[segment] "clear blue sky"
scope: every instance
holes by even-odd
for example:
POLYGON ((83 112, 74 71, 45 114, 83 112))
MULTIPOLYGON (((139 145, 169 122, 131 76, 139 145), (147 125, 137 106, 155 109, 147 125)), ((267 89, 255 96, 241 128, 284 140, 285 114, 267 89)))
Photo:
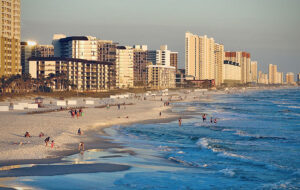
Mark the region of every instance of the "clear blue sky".
POLYGON ((246 51, 250 52, 253 60, 258 60, 260 70, 267 71, 267 65, 271 63, 279 65, 279 70, 286 72, 300 72, 300 0, 21 0, 21 18, 22 40, 35 40, 42 44, 50 44, 54 33, 63 33, 67 35, 91 35, 103 39, 116 41, 123 45, 147 44, 150 49, 158 49, 161 44, 168 44, 170 50, 179 52, 180 67, 184 67, 184 36, 186 31, 201 35, 207 35, 214 38, 216 42, 224 44, 226 51, 246 51))

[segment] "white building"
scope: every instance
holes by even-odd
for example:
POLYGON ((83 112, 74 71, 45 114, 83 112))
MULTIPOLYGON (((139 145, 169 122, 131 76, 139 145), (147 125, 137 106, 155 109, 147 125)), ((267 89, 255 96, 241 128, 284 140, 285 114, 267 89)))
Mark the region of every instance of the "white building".
POLYGON ((119 46, 117 47, 116 56, 116 86, 119 88, 129 88, 134 87, 134 70, 133 65, 134 51, 132 47, 128 46, 119 46))
POLYGON ((171 51, 167 49, 167 45, 161 45, 160 48, 160 50, 149 50, 148 53, 148 58, 147 58, 150 63, 151 61, 153 65, 161 65, 170 66, 170 61, 171 51))
POLYGON ((79 59, 92 60, 97 61, 98 59, 97 51, 98 43, 97 45, 98 40, 96 37, 88 36, 76 36, 66 37, 65 35, 61 34, 55 34, 53 38, 52 45, 53 43, 54 49, 54 57, 59 57, 72 58, 79 59))
POLYGON ((239 64, 239 63, 234 62, 226 60, 224 62, 224 76, 223 74, 224 83, 241 83, 241 68, 239 64))

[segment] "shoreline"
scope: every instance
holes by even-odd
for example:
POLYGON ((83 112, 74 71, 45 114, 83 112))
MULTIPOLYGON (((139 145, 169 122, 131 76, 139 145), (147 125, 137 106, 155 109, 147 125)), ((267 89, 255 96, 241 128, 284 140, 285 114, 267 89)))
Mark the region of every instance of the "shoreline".
MULTIPOLYGON (((180 117, 186 118, 184 115, 180 115, 176 113, 171 112, 172 106, 168 107, 163 107, 160 105, 161 101, 157 100, 147 100, 146 102, 157 105, 152 106, 150 110, 146 108, 147 112, 158 111, 162 111, 163 117, 159 117, 151 118, 154 114, 150 115, 149 114, 150 118, 144 118, 133 119, 123 118, 124 114, 118 117, 117 120, 103 123, 95 122, 88 123, 86 126, 80 126, 84 129, 85 135, 81 136, 73 135, 69 134, 69 136, 72 136, 72 142, 68 143, 65 143, 63 149, 49 152, 47 151, 47 155, 43 155, 46 156, 42 158, 8 159, 0 159, 0 167, 7 166, 25 164, 42 164, 59 163, 64 162, 62 159, 67 156, 79 153, 77 149, 78 142, 85 140, 86 150, 91 149, 101 149, 118 148, 122 148, 122 145, 102 137, 100 136, 108 136, 104 131, 105 128, 108 128, 113 126, 120 125, 124 126, 141 123, 141 124, 152 123, 170 122, 176 120, 180 117)), ((202 101, 201 97, 203 93, 194 93, 189 94, 187 99, 179 101, 173 101, 176 102, 185 102, 202 101), (200 99, 193 99, 193 95, 199 96, 200 99)), ((258 88, 260 89, 253 89, 245 90, 248 92, 260 90, 277 90, 273 88, 264 89, 258 88)), ((85 110, 98 110, 107 111, 106 108, 89 108, 85 110)), ((215 95, 220 93, 222 91, 214 91, 209 95, 215 95)), ((66 134, 63 134, 59 137, 62 137, 66 134)), ((229 93, 234 94, 240 92, 229 93)), ((72 128, 75 130, 74 126, 70 128, 72 128)), ((178 91, 174 92, 178 94, 178 91)), ((185 94, 180 94, 183 96, 185 94)), ((130 106, 127 108, 130 109, 130 106)), ((135 106, 137 105, 130 105, 135 106)))

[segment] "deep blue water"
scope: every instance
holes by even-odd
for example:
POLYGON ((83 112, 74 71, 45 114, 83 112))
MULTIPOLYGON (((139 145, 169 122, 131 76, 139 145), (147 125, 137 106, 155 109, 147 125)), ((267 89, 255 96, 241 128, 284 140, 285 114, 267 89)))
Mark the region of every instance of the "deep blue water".
POLYGON ((103 162, 128 164, 132 166, 130 170, 122 172, 108 173, 77 174, 47 177, 30 177, 18 178, 17 182, 32 187, 37 187, 43 189, 54 189, 61 187, 68 189, 206 189, 300 189, 300 88, 279 90, 250 92, 242 94, 228 95, 218 95, 208 98, 205 102, 175 103, 174 112, 182 113, 191 110, 196 113, 190 119, 183 119, 183 124, 180 128, 177 121, 161 124, 138 124, 126 127, 118 126, 107 129, 107 133, 109 133, 114 141, 124 143, 125 149, 136 151, 136 155, 121 153, 114 149, 106 151, 92 150, 86 152, 84 156, 76 155, 71 156, 65 159, 78 161, 82 163, 95 162, 103 162), (208 113, 208 121, 202 122, 201 113, 208 113), (213 124, 209 122, 210 117, 218 118, 218 124, 213 124), (104 156, 117 156, 121 157, 108 158, 104 156))

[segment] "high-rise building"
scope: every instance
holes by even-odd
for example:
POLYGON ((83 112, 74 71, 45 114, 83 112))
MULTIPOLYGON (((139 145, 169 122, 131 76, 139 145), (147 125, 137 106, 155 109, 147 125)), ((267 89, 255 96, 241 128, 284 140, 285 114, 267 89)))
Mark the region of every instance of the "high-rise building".
POLYGON ((176 87, 175 78, 175 67, 163 65, 154 65, 150 64, 152 65, 147 66, 147 70, 148 76, 147 75, 148 85, 149 87, 157 89, 174 88, 176 87))
POLYGON ((112 75, 110 79, 111 85, 110 83, 111 88, 117 87, 116 86, 116 54, 117 44, 119 43, 116 43, 110 40, 98 40, 97 43, 98 48, 97 49, 97 53, 98 59, 96 60, 103 62, 110 62, 113 64, 112 69, 112 75))
POLYGON ((258 83, 261 84, 268 84, 269 82, 268 78, 268 74, 266 73, 261 72, 263 71, 259 71, 258 74, 258 83))
POLYGON ((255 83, 257 83, 258 76, 257 75, 257 71, 258 69, 257 64, 258 66, 257 61, 251 61, 251 81, 255 83))
POLYGON ((300 84, 300 73, 298 73, 297 76, 297 82, 299 86, 300 84))
POLYGON ((134 78, 133 59, 134 55, 133 52, 133 48, 129 46, 119 46, 117 47, 116 56, 116 86, 119 88, 129 88, 134 87, 134 78))
POLYGON ((241 68, 239 64, 239 63, 234 62, 226 60, 224 62, 224 68, 223 77, 221 77, 225 80, 223 82, 227 84, 237 83, 241 83, 241 68))
POLYGON ((21 74, 20 53, 20 0, 1 0, 0 28, 0 76, 7 76, 17 74, 21 74))
POLYGON ((294 75, 295 74, 291 72, 287 72, 289 73, 286 73, 286 83, 289 84, 295 84, 294 75))
POLYGON ((225 60, 231 61, 234 62, 239 63, 241 67, 241 82, 245 84, 245 83, 252 82, 251 75, 251 60, 250 53, 244 52, 226 52, 225 55, 225 60))
POLYGON ((145 45, 134 45, 134 49, 133 47, 134 53, 134 58, 133 62, 134 72, 134 86, 147 86, 147 69, 148 61, 147 54, 148 56, 147 46, 145 45))
POLYGON ((278 79, 277 69, 277 65, 269 64, 269 84, 275 84, 279 83, 276 81, 278 81, 277 77, 278 79))
POLYGON ((172 66, 176 68, 176 72, 178 68, 178 52, 171 52, 170 55, 170 66, 172 66))
POLYGON ((170 66, 171 51, 167 49, 167 45, 161 45, 160 48, 160 50, 149 50, 148 53, 148 57, 147 55, 148 62, 152 62, 153 65, 163 65, 170 66))
POLYGON ((224 60, 225 56, 224 49, 224 45, 219 44, 215 43, 214 49, 215 55, 215 83, 217 86, 221 85, 224 81, 224 77, 223 79, 224 73, 224 60))
POLYGON ((54 57, 54 46, 52 45, 40 45, 39 43, 36 47, 36 57, 43 57, 45 58, 50 57, 54 57))
POLYGON ((200 36, 187 32, 185 35, 185 61, 186 77, 187 79, 198 80, 207 80, 215 79, 215 43, 213 38, 209 38, 205 35, 206 36, 200 36))
POLYGON ((98 59, 98 40, 96 37, 88 36, 75 36, 67 37, 61 34, 55 34, 53 38, 52 44, 54 45, 54 56, 57 57, 73 58, 78 59, 93 60, 97 61, 98 59))

